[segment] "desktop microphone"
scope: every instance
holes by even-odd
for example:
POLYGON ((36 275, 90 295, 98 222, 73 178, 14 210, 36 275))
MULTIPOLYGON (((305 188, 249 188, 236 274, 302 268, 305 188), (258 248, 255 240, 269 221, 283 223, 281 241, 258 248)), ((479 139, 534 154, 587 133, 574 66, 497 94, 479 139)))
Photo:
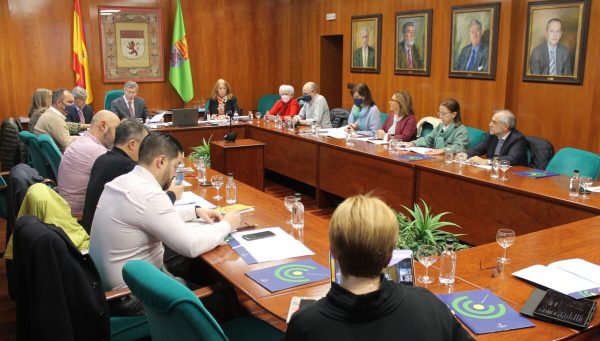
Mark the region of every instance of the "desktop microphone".
POLYGON ((231 116, 227 115, 229 119, 229 133, 225 134, 224 139, 227 142, 235 142, 237 135, 235 132, 232 132, 232 120, 233 120, 231 116))

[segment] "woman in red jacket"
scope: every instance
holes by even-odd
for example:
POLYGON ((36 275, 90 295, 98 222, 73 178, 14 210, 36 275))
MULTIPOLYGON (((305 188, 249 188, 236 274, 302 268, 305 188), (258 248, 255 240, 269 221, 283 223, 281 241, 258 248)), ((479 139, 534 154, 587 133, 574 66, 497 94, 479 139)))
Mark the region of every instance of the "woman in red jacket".
POLYGON ((293 98, 294 92, 294 88, 290 85, 281 85, 279 89, 279 93, 281 97, 273 106, 264 117, 268 120, 273 119, 279 114, 282 119, 295 116, 300 110, 297 100, 293 98))
POLYGON ((377 137, 381 139, 387 134, 397 140, 406 141, 413 141, 416 137, 416 120, 414 116, 414 112, 412 106, 412 96, 406 91, 402 91, 394 93, 394 94, 389 102, 389 114, 382 128, 377 131, 377 137))

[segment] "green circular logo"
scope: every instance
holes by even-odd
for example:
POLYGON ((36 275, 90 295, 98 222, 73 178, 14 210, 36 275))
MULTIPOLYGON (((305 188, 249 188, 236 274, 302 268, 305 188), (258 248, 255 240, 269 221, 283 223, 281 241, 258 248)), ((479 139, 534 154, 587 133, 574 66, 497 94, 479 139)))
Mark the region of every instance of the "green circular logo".
POLYGON ((274 271, 274 276, 278 279, 285 282, 298 283, 303 283, 311 281, 303 275, 304 273, 310 270, 315 270, 318 268, 313 266, 300 264, 288 264, 277 267, 274 271))
POLYGON ((460 296, 452 301, 452 306, 455 311, 465 316, 477 319, 493 319, 498 318, 504 316, 506 312, 506 308, 504 304, 492 305, 484 305, 479 303, 475 303, 467 296, 460 296))

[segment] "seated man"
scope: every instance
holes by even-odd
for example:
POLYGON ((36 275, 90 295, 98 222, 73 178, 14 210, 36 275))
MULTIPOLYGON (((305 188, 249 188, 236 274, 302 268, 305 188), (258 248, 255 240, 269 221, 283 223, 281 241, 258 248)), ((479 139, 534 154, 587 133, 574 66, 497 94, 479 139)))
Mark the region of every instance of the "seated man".
POLYGON ((67 146, 73 142, 76 138, 75 136, 70 136, 69 129, 66 120, 67 113, 66 108, 70 106, 74 106, 74 98, 70 91, 61 88, 53 91, 52 96, 52 104, 49 109, 42 114, 35 125, 34 132, 36 135, 47 134, 51 136, 61 151, 64 151, 67 146))
POLYGON ((69 203, 73 215, 78 216, 83 213, 83 207, 90 174, 93 165, 96 159, 101 155, 106 153, 108 149, 112 148, 115 137, 115 131, 120 122, 117 116, 112 112, 105 110, 101 110, 94 117, 88 130, 65 150, 59 166, 57 179, 58 185, 58 191, 63 198, 69 203))
POLYGON ((145 123, 147 116, 147 109, 143 98, 137 97, 138 87, 138 83, 131 81, 127 81, 124 85, 124 96, 115 99, 110 103, 111 107, 111 111, 117 114, 122 121, 124 118, 140 119, 145 123))
POLYGON ((71 107, 67 108, 67 122, 73 122, 80 123, 80 129, 83 130, 88 128, 93 116, 93 110, 91 106, 86 103, 88 95, 87 91, 83 88, 78 86, 71 90, 74 97, 75 105, 71 107))
POLYGON ((338 340, 396 340, 401 335, 408 339, 431 340, 469 340, 469 336, 453 316, 448 307, 426 288, 406 286, 388 281, 381 273, 390 260, 398 238, 398 226, 395 214, 383 201, 368 196, 358 195, 347 199, 336 208, 329 225, 329 238, 331 254, 339 264, 342 276, 341 284, 332 283, 331 288, 327 295, 316 303, 298 311, 292 317, 287 329, 286 340, 330 340, 333 333, 338 340))
POLYGON ((323 128, 331 128, 332 126, 330 118, 328 105, 326 99, 321 95, 317 93, 318 89, 317 83, 312 82, 308 82, 302 88, 303 95, 300 99, 304 100, 305 103, 301 109, 298 115, 294 117, 295 122, 298 122, 302 125, 309 125, 313 123, 319 125, 323 128))
MULTIPOLYGON (((90 247, 90 253, 98 268, 105 290, 109 290, 126 287, 121 272, 124 264, 129 260, 138 259, 146 260, 161 269, 170 265, 163 262, 164 248, 162 242, 184 257, 195 258, 219 245, 227 235, 240 226, 240 216, 236 213, 228 213, 223 217, 215 210, 210 210, 188 205, 175 207, 163 190, 170 185, 175 175, 178 164, 183 161, 183 149, 180 143, 170 135, 151 133, 142 141, 139 152, 139 163, 131 172, 121 176, 106 184, 98 203, 92 224, 90 247), (201 226, 189 225, 184 222, 199 218, 205 222, 201 226)), ((144 309, 136 298, 120 302, 138 314, 144 309)))
POLYGON ((486 134, 485 140, 471 149, 467 150, 467 154, 472 162, 480 164, 488 164, 495 156, 500 160, 508 160, 512 166, 518 165, 523 166, 528 166, 527 161, 527 153, 528 143, 524 135, 516 129, 516 117, 510 110, 500 110, 495 112, 489 125, 490 129, 490 134, 486 134), (487 160, 479 157, 479 155, 487 154, 487 160))

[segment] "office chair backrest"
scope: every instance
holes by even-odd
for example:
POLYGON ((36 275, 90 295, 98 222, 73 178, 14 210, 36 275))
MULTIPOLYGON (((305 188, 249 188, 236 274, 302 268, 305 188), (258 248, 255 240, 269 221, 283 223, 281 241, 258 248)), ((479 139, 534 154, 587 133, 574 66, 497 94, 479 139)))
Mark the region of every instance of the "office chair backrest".
POLYGON ((257 112, 260 112, 260 117, 264 116, 267 110, 271 109, 275 103, 275 102, 281 98, 279 95, 271 94, 268 94, 264 95, 259 99, 257 112))
POLYGON ((388 114, 384 112, 381 112, 379 113, 381 122, 381 126, 382 128, 384 124, 388 117, 388 114))
POLYGON ((481 143, 485 137, 485 132, 482 130, 477 128, 469 127, 465 126, 467 130, 469 143, 468 141, 468 144, 467 149, 473 148, 474 147, 481 143))
POLYGON ((205 308, 199 299, 189 289, 148 262, 140 260, 133 260, 126 263, 123 269, 123 278, 131 291, 143 304, 149 323, 151 336, 153 341, 172 340, 227 340, 226 336, 217 322, 205 308))
POLYGON ((53 139, 47 134, 42 134, 38 136, 39 144, 47 163, 49 163, 51 169, 54 175, 54 179, 58 179, 58 171, 59 167, 62 157, 62 153, 57 146, 53 139))
POLYGON ((546 170, 569 176, 572 176, 575 169, 579 170, 581 176, 587 176, 591 177, 596 181, 600 172, 600 155, 583 150, 568 147, 559 150, 549 162, 546 170))
POLYGON ((552 158, 554 154, 554 149, 551 143, 547 140, 543 138, 530 136, 526 136, 528 143, 528 147, 527 151, 528 157, 528 166, 532 168, 543 170, 546 169, 549 162, 552 158))
POLYGON ((104 105, 104 109, 106 110, 110 110, 111 106, 111 102, 115 99, 124 95, 124 90, 110 90, 105 94, 104 105))
POLYGON ((28 131, 19 131, 19 137, 24 144, 27 148, 30 162, 29 162, 32 167, 37 170, 37 171, 41 177, 55 179, 52 172, 41 148, 37 136, 28 131))

